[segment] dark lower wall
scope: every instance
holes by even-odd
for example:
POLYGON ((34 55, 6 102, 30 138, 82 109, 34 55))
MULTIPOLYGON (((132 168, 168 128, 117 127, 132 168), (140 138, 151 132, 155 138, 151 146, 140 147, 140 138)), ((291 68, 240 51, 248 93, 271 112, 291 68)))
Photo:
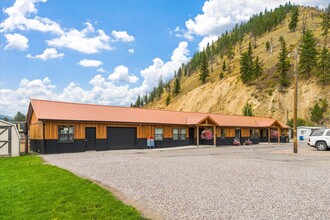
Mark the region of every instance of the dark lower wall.
POLYGON ((233 145, 234 137, 219 138, 219 136, 216 140, 216 145, 218 146, 233 145))
MULTIPOLYGON (((49 154, 56 153, 82 152, 86 151, 85 140, 75 139, 73 143, 58 143, 58 140, 30 140, 30 150, 36 152, 49 154)), ((162 148, 182 146, 189 146, 189 139, 183 140, 174 140, 171 138, 165 138, 161 141, 155 141, 155 148, 162 148)), ((111 149, 108 145, 107 139, 96 139, 96 151, 109 150, 121 150, 121 148, 111 147, 111 149)), ((216 138, 216 146, 225 146, 232 145, 235 137, 227 137, 225 138, 216 138)), ((147 138, 139 138, 135 140, 135 145, 129 149, 143 149, 147 148, 147 138)), ((259 138, 255 139, 248 138, 242 137, 241 140, 241 144, 244 144, 244 140, 250 139, 254 144, 258 144, 260 142, 259 138)), ((202 144, 213 145, 213 140, 208 140, 210 141, 206 141, 199 143, 202 144)), ((284 138, 281 138, 281 142, 284 143, 288 140, 288 136, 284 138)), ((196 138, 194 141, 194 145, 196 145, 196 138)))
MULTIPOLYGON (((289 143, 289 138, 288 136, 282 137, 281 135, 280 139, 280 143, 289 143)), ((270 142, 275 143, 279 142, 278 141, 278 138, 276 137, 277 138, 272 138, 271 137, 270 142)), ((268 138, 266 137, 262 137, 264 138, 261 138, 260 142, 268 142, 268 138)))
POLYGON ((43 148, 44 142, 43 140, 30 140, 30 150, 34 152, 42 153, 43 152, 43 148))
POLYGON ((189 141, 188 139, 184 140, 173 140, 173 138, 163 138, 163 140, 161 141, 155 141, 155 147, 158 148, 160 148, 175 147, 180 146, 185 146, 189 145, 189 141))
POLYGON ((96 151, 109 150, 108 148, 107 139, 96 139, 96 151))
POLYGON ((80 152, 84 152, 86 149, 85 144, 85 140, 77 139, 75 139, 73 143, 58 143, 58 140, 45 140, 45 152, 46 154, 59 153, 63 153, 80 152))
POLYGON ((30 140, 30 150, 35 152, 42 153, 50 154, 55 153, 60 153, 79 152, 84 152, 85 150, 85 140, 81 140, 77 139, 72 143, 58 143, 58 140, 30 140))

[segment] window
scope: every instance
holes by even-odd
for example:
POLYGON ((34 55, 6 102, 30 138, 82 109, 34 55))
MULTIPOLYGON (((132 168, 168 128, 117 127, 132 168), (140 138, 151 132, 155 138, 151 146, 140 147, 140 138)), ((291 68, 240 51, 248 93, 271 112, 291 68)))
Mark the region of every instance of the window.
POLYGON ((257 129, 250 129, 250 138, 258 138, 259 136, 259 130, 257 129))
POLYGON ((182 140, 186 140, 186 129, 185 128, 181 128, 180 131, 180 139, 182 140))
POLYGON ((225 129, 221 129, 221 139, 225 139, 226 134, 225 129))
POLYGON ((327 131, 326 136, 330 136, 330 131, 327 131))
POLYGON ((322 136, 325 131, 324 129, 320 129, 318 130, 314 130, 311 134, 310 136, 322 136))
POLYGON ((307 134, 307 130, 301 130, 301 135, 303 135, 307 134))
POLYGON ((74 142, 74 129, 73 125, 69 125, 71 126, 58 126, 58 142, 61 143, 70 143, 74 142))
POLYGON ((179 140, 179 129, 177 128, 173 128, 173 140, 179 140))
POLYGON ((159 141, 163 140, 163 128, 155 128, 155 140, 157 141, 161 140, 159 141))
POLYGON ((173 128, 173 140, 186 140, 186 129, 184 128, 173 128))

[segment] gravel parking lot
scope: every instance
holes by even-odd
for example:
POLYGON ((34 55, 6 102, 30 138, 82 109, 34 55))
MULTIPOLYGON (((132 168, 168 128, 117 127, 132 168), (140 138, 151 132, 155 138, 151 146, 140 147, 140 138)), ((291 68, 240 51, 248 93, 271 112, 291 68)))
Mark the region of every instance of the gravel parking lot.
POLYGON ((109 151, 48 155, 43 155, 44 159, 49 163, 71 171, 76 174, 93 180, 110 189, 127 203, 132 204, 148 217, 155 219, 330 219, 330 151, 319 152, 303 143, 299 148, 299 152, 296 156, 292 152, 292 144, 262 144, 249 146, 207 147, 199 148, 193 147, 189 148, 141 150, 109 151))

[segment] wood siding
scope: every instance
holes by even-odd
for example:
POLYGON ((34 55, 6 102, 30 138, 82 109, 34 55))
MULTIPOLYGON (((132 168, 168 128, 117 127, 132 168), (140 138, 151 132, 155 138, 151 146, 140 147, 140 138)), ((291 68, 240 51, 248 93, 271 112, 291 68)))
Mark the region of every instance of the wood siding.
MULTIPOLYGON (((133 127, 137 128, 137 138, 146 138, 155 136, 155 128, 163 128, 163 138, 173 138, 173 128, 186 128, 186 138, 189 139, 189 130, 188 126, 164 125, 152 125, 130 124, 99 123, 91 122, 92 123, 84 122, 68 122, 46 121, 43 126, 43 122, 38 120, 36 116, 33 111, 30 123, 30 139, 38 140, 43 139, 43 127, 45 130, 44 135, 47 140, 53 139, 58 139, 58 126, 65 126, 74 125, 74 139, 85 139, 85 129, 88 127, 96 127, 96 139, 107 139, 107 127, 133 127)), ((235 127, 225 127, 225 137, 235 137, 235 127)), ((241 128, 241 137, 250 137, 250 128, 246 128, 241 128)), ((222 127, 217 127, 216 132, 216 137, 221 137, 221 131, 222 127)), ((288 129, 283 129, 285 134, 288 134, 288 129)), ((197 128, 194 132, 196 137, 197 128)), ((257 128, 251 128, 252 129, 259 129, 257 128)), ((264 136, 266 135, 264 131, 264 136)))
POLYGON ((74 125, 74 139, 85 139, 85 127, 96 127, 96 139, 107 139, 107 127, 133 127, 137 128, 137 138, 143 138, 154 137, 155 133, 155 128, 163 128, 163 138, 173 138, 173 128, 186 128, 186 139, 189 135, 187 127, 179 126, 175 126, 153 125, 145 125, 123 124, 101 123, 72 122, 45 122, 45 139, 58 139, 58 126, 67 126, 74 125))
POLYGON ((39 121, 34 112, 33 111, 30 122, 29 121, 30 132, 29 130, 30 135, 30 139, 39 140, 43 139, 43 122, 39 121))
POLYGON ((231 128, 225 127, 226 128, 221 127, 217 127, 217 133, 216 137, 221 137, 221 129, 225 129, 225 137, 235 137, 235 128, 231 128))

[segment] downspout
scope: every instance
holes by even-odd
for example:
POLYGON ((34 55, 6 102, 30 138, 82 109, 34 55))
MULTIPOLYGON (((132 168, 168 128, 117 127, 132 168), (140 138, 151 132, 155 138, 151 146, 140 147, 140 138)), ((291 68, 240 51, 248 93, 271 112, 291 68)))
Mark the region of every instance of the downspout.
POLYGON ((28 142, 29 140, 28 136, 29 134, 29 123, 27 120, 25 123, 25 154, 28 154, 28 150, 29 146, 28 142))
POLYGON ((43 155, 45 153, 46 149, 45 133, 45 121, 42 121, 42 124, 43 128, 42 126, 43 130, 43 148, 41 152, 43 155))

